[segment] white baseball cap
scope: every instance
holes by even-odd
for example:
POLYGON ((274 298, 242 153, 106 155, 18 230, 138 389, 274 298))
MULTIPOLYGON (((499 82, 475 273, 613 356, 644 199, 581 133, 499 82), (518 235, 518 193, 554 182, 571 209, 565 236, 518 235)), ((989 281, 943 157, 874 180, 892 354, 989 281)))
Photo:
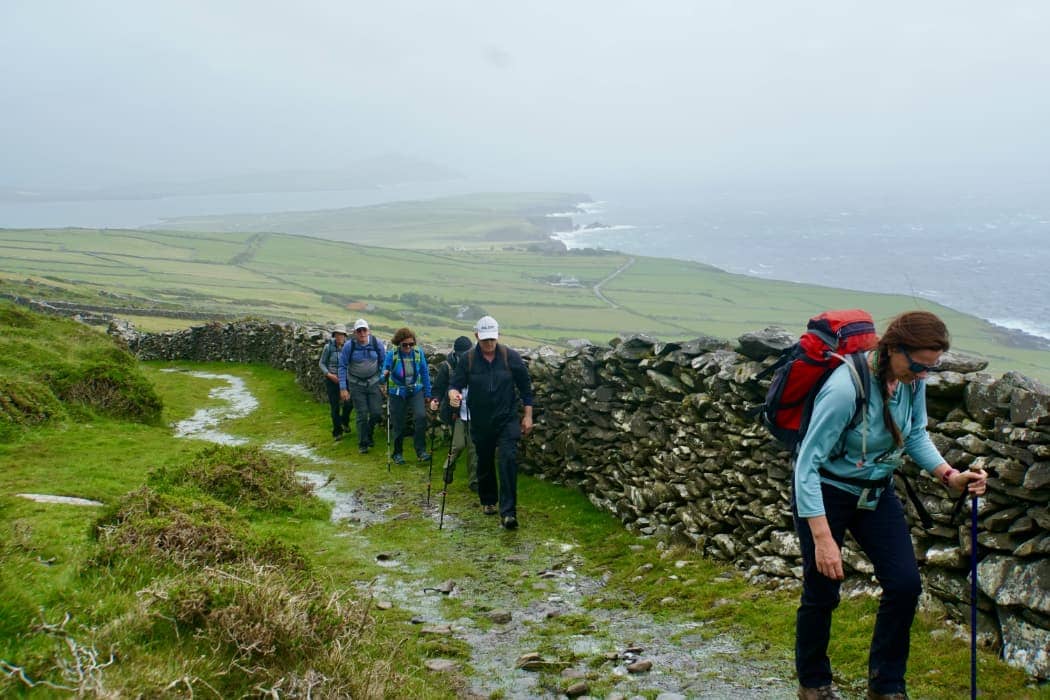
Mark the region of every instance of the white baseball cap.
POLYGON ((347 328, 345 324, 336 324, 332 327, 331 332, 333 334, 340 334, 347 335, 347 328))
POLYGON ((483 316, 477 323, 475 327, 479 340, 497 339, 499 335, 499 327, 497 322, 492 316, 483 316))
POLYGON ((363 328, 365 329, 369 329, 369 326, 366 320, 362 318, 358 318, 354 323, 353 327, 355 331, 363 328))

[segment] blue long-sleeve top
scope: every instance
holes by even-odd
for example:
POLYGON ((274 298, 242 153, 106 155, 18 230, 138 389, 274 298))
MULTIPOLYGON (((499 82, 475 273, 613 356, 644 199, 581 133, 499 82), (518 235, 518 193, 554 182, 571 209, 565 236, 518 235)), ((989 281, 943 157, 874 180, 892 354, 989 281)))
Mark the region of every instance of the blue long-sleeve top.
MULTIPOLYGON (((888 477, 899 464, 902 456, 883 420, 883 399, 874 374, 869 381, 867 412, 867 432, 866 449, 862 458, 863 422, 847 429, 853 417, 857 394, 848 366, 844 364, 834 370, 815 398, 809 427, 802 441, 794 471, 795 493, 799 516, 805 518, 825 515, 821 490, 821 482, 860 496, 862 487, 841 482, 821 476, 818 470, 822 467, 830 473, 852 478, 876 481, 888 477)), ((925 389, 925 380, 917 380, 911 384, 899 384, 889 400, 889 410, 904 439, 903 450, 922 469, 930 472, 945 461, 930 439, 926 429, 927 419, 925 389)))
POLYGON ((387 390, 390 395, 404 397, 422 390, 426 399, 430 398, 432 394, 431 384, 428 365, 421 350, 414 348, 407 354, 403 352, 398 348, 393 348, 387 351, 383 366, 383 372, 387 379, 387 390), (408 376, 410 383, 406 383, 406 369, 408 376))
POLYGON ((382 377, 383 359, 386 351, 383 343, 370 334, 367 342, 363 345, 357 342, 356 338, 351 338, 346 341, 339 355, 338 372, 340 388, 344 390, 349 389, 351 383, 367 383, 370 387, 382 377))

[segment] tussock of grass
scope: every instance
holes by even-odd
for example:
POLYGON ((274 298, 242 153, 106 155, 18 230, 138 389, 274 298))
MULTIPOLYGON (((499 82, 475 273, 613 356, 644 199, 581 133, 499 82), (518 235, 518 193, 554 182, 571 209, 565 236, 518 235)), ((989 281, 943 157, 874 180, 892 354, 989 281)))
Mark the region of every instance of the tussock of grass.
POLYGON ((266 453, 257 447, 214 446, 201 451, 190 464, 167 470, 159 470, 151 475, 150 483, 177 485, 192 484, 202 491, 232 507, 246 506, 260 510, 283 512, 295 510, 313 499, 310 488, 296 476, 293 461, 285 457, 266 453))
POLYGON ((298 550, 272 539, 259 541, 252 535, 242 516, 221 502, 182 495, 162 493, 145 485, 126 495, 99 518, 93 530, 101 546, 95 558, 96 565, 107 566, 134 554, 153 560, 159 564, 173 563, 181 568, 239 562, 251 559, 301 569, 307 566, 298 550))
POLYGON ((37 425, 64 414, 64 410, 52 391, 45 385, 28 379, 10 376, 0 376, 0 435, 12 434, 15 429, 37 425))
POLYGON ((94 409, 105 415, 146 423, 155 423, 159 421, 162 408, 162 403, 152 386, 137 370, 129 354, 128 363, 98 362, 74 365, 64 368, 53 377, 52 383, 57 393, 62 400, 94 409))
POLYGON ((74 321, 35 314, 5 301, 0 301, 0 436, 8 439, 30 427, 69 415, 87 420, 92 412, 151 425, 159 422, 162 408, 161 399, 129 353, 116 345, 114 340, 74 321))

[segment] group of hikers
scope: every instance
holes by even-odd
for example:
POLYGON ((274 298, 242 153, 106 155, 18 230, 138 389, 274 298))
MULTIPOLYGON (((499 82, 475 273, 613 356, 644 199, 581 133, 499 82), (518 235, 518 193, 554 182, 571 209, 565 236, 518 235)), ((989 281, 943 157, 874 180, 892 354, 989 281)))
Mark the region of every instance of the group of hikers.
MULTIPOLYGON (((868 658, 868 700, 906 700, 905 673, 909 652, 910 630, 922 586, 904 510, 891 481, 905 454, 954 493, 984 494, 987 475, 980 469, 958 471, 946 462, 927 434, 925 382, 951 344, 944 321, 928 311, 911 311, 893 318, 873 349, 858 354, 866 386, 858 386, 858 369, 848 361, 837 366, 811 395, 807 427, 793 454, 792 510, 803 562, 803 586, 797 613, 795 659, 801 700, 834 700, 841 697, 833 681, 828 651, 833 610, 838 606, 844 571, 841 550, 848 530, 868 557, 882 591, 868 658), (863 421, 854 421, 860 402, 863 421)), ((476 489, 484 514, 500 514, 503 528, 516 529, 517 441, 532 429, 532 390, 528 371, 519 354, 499 342, 499 325, 488 315, 475 324, 475 343, 465 336, 459 337, 432 387, 426 361, 410 328, 398 329, 389 352, 371 333, 365 319, 355 321, 352 340, 343 326, 336 326, 319 362, 327 379, 334 438, 339 439, 349 426, 349 397, 357 414, 358 446, 363 454, 373 445, 372 432, 381 420, 381 393, 388 394, 395 463, 404 464, 402 449, 408 408, 412 409, 415 427, 413 443, 418 460, 431 459, 425 444, 426 404, 454 429, 447 470, 462 451, 473 449, 470 483, 476 489), (498 480, 495 456, 499 453, 498 480), (518 403, 524 407, 519 421, 518 403)))
POLYGON ((510 531, 518 527, 516 490, 518 440, 532 430, 532 385, 527 367, 518 352, 499 342, 499 324, 490 316, 483 316, 475 326, 475 344, 465 335, 456 339, 451 354, 440 364, 433 384, 427 360, 410 327, 396 329, 389 349, 373 334, 365 318, 354 322, 352 339, 342 323, 333 327, 318 362, 324 375, 331 416, 333 438, 338 442, 349 431, 350 417, 355 411, 359 453, 366 455, 374 444, 374 431, 383 420, 383 396, 386 396, 389 460, 395 464, 405 465, 404 444, 411 412, 413 449, 419 462, 433 460, 426 444, 427 410, 435 411, 451 432, 451 447, 442 471, 447 484, 460 454, 467 453, 468 486, 478 494, 483 514, 500 516, 499 524, 510 531))

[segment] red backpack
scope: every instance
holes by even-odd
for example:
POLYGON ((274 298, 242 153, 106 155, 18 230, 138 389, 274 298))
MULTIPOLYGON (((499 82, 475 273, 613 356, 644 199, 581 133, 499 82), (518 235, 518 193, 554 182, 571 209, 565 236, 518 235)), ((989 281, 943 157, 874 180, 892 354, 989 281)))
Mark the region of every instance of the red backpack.
POLYGON ((794 451, 807 430, 815 396, 835 368, 849 360, 857 393, 856 406, 850 428, 865 420, 870 372, 863 353, 874 348, 878 341, 872 316, 861 309, 827 311, 810 319, 806 330, 797 343, 784 351, 775 363, 758 374, 756 380, 773 375, 765 400, 757 411, 761 423, 783 444, 794 451))

